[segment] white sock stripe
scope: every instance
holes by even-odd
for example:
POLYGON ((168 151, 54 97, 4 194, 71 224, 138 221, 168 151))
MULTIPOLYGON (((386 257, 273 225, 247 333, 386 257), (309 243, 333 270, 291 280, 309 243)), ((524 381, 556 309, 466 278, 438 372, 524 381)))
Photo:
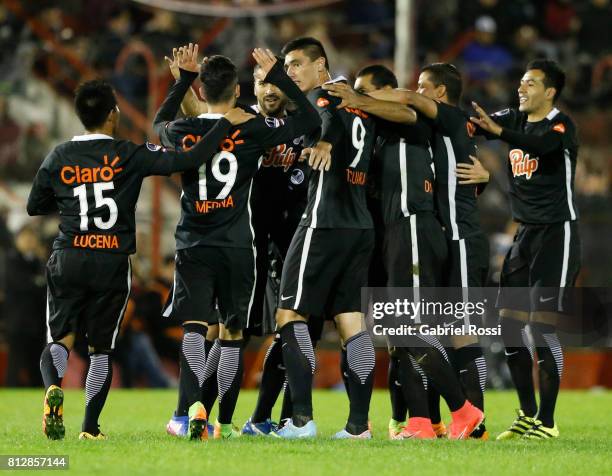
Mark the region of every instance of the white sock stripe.
POLYGON ((87 374, 85 387, 86 393, 86 405, 100 392, 109 374, 109 356, 106 354, 95 354, 90 356, 90 367, 87 374))
POLYGON ((268 348, 264 357, 262 367, 265 367, 266 364, 270 354, 277 343, 276 339, 275 341, 274 339, 268 348))
POLYGON ((367 379, 373 372, 375 364, 375 353, 373 345, 369 335, 365 332, 356 336, 346 344, 348 365, 349 369, 357 375, 362 385, 367 379))
POLYGON ((427 390, 428 388, 428 380, 426 375, 422 368, 416 361, 412 355, 409 355, 409 359, 414 369, 418 372, 421 377, 423 384, 424 389, 427 390))
POLYGON ((218 368, 221 351, 221 347, 218 340, 215 341, 209 352, 209 353, 206 357, 206 362, 205 366, 204 379, 208 379, 216 372, 218 368))
POLYGON ((420 334, 417 336, 426 343, 440 351, 447 362, 449 361, 449 359, 445 349, 437 337, 428 335, 420 334))
POLYGON ((52 358, 53 363, 59 377, 60 378, 64 377, 67 365, 68 355, 66 348, 61 345, 55 344, 50 345, 50 351, 52 358))
POLYGON ((525 346, 529 352, 531 357, 532 361, 534 360, 534 351, 533 346, 532 346, 528 335, 525 327, 524 326, 521 330, 521 334, 522 340, 525 346))
POLYGON ((293 326, 294 331, 294 335, 302 353, 305 355, 309 362, 311 367, 311 371, 314 375, 315 369, 315 358, 314 351, 308 330, 307 324, 303 323, 298 323, 293 326))
POLYGON ((239 366, 239 362, 241 349, 237 347, 221 347, 218 371, 217 375, 218 389, 218 397, 220 402, 233 383, 237 375, 237 371, 239 366))
POLYGON ((560 342, 556 333, 549 334, 543 334, 543 337, 549 347, 555 361, 559 375, 559 378, 561 378, 563 371, 564 363, 564 359, 562 349, 560 342))
POLYGON ((487 374, 487 369, 486 362, 484 357, 479 357, 474 360, 477 370, 479 379, 479 383, 482 391, 484 392, 486 386, 487 374))
POLYGON ((187 332, 183 337, 181 351, 187 361, 189 367, 196 376, 200 387, 202 386, 205 376, 205 365, 206 361, 205 354, 205 339, 203 335, 195 332, 187 332))

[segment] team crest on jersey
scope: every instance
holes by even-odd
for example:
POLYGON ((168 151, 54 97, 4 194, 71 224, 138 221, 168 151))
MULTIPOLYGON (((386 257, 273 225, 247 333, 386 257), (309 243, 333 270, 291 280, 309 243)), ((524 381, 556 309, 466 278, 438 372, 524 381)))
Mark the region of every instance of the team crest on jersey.
POLYGON ((509 158, 512 170, 512 173, 514 177, 524 176, 528 181, 532 176, 539 166, 539 162, 538 158, 530 158, 529 154, 525 154, 523 150, 519 149, 512 149, 509 153, 509 158))
POLYGON ((511 111, 509 110, 511 109, 507 108, 496 112, 491 115, 493 116, 500 116, 508 114, 511 111))
POLYGON ((285 120, 276 118, 270 117, 266 117, 265 120, 266 125, 271 128, 277 128, 283 125, 284 125, 284 121, 285 120))
POLYGON ((146 144, 147 149, 153 152, 154 152, 158 151, 162 149, 162 146, 155 144, 151 143, 147 141, 146 144))
POLYGON ((303 171, 299 169, 295 169, 292 173, 290 178, 290 182, 294 185, 299 185, 303 183, 304 181, 305 176, 303 171))

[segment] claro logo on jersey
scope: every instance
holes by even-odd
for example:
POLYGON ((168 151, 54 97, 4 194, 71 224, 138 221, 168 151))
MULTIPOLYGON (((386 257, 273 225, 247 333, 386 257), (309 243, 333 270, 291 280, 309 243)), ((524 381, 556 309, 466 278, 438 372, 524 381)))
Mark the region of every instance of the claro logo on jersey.
POLYGON ((60 172, 60 177, 63 183, 70 185, 76 183, 80 184, 85 183, 108 182, 112 181, 117 173, 121 172, 124 168, 115 168, 120 159, 117 155, 109 165, 108 155, 104 155, 104 166, 92 167, 83 167, 76 165, 75 166, 67 165, 63 167, 60 172))
POLYGON ((525 154, 523 150, 519 149, 512 149, 509 153, 509 158, 512 169, 513 177, 525 176, 529 180, 538 168, 539 162, 538 158, 530 158, 529 154, 525 154))
MULTIPOLYGON (((238 129, 230 136, 232 137, 227 137, 220 142, 219 147, 220 150, 225 151, 232 152, 235 148, 236 145, 240 145, 244 143, 244 139, 237 139, 237 136, 242 132, 238 129)), ((184 151, 190 150, 198 141, 202 139, 202 135, 186 134, 182 139, 181 144, 184 151)))
POLYGON ((271 149, 262 161, 262 167, 282 167, 286 173, 294 162, 297 154, 293 151, 293 147, 288 148, 286 144, 281 144, 271 149))

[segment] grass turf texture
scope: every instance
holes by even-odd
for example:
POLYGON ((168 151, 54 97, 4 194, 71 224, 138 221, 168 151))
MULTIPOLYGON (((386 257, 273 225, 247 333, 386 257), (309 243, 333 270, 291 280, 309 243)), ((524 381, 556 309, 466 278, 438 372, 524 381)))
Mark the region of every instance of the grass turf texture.
MULTIPOLYGON (((110 438, 106 441, 78 441, 83 410, 84 391, 66 390, 64 410, 66 429, 65 441, 48 441, 41 432, 43 390, 1 390, 0 394, 0 454, 67 454, 70 459, 70 474, 126 474, 295 475, 363 475, 402 474, 481 474, 512 475, 528 473, 573 475, 582 473, 609 474, 612 451, 612 438, 608 430, 612 425, 612 392, 562 392, 559 398, 557 419, 562 438, 548 441, 466 441, 387 441, 387 430, 390 408, 386 392, 378 391, 374 394, 370 413, 375 438, 371 441, 332 441, 330 435, 342 428, 348 409, 347 398, 343 392, 317 391, 314 396, 315 415, 321 437, 310 441, 282 441, 271 439, 245 437, 231 441, 190 442, 165 435, 165 426, 176 401, 176 391, 126 390, 112 389, 101 419, 101 428, 110 438)), ((513 421, 516 398, 513 392, 487 392, 487 425, 493 439, 513 421)), ((235 423, 242 425, 254 407, 256 391, 242 391, 235 416, 235 423)), ((278 405, 274 413, 275 418, 280 410, 278 405)))

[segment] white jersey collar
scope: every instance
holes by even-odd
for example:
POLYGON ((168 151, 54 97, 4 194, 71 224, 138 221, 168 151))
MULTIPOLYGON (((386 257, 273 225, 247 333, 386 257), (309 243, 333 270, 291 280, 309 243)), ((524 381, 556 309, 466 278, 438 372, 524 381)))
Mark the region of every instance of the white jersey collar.
POLYGON ((86 134, 74 136, 71 140, 72 141, 79 141, 100 140, 104 139, 107 140, 114 140, 114 138, 110 136, 103 134, 97 133, 93 133, 95 134, 86 134))
POLYGON ((213 119, 219 119, 223 117, 223 114, 219 113, 204 113, 197 116, 198 118, 213 119))

